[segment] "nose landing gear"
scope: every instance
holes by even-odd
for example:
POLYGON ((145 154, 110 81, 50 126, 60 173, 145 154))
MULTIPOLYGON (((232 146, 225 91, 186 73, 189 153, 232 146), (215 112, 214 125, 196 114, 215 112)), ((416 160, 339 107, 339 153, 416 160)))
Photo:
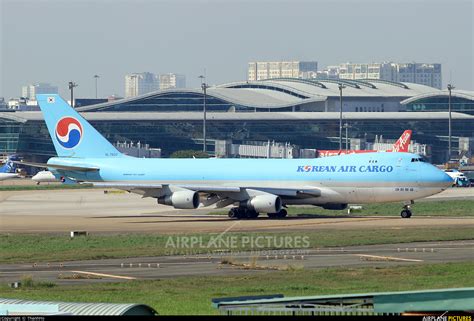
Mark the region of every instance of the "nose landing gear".
POLYGON ((401 212, 401 217, 404 218, 410 218, 412 216, 411 207, 410 205, 405 205, 404 204, 403 209, 401 212))

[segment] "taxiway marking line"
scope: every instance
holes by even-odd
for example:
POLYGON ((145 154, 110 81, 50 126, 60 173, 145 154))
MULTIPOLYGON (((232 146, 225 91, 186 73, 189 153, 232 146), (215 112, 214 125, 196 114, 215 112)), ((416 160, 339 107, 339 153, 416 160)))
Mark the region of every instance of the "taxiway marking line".
POLYGON ((423 262, 423 260, 415 259, 409 259, 401 258, 386 256, 364 255, 366 254, 354 254, 357 256, 361 257, 378 259, 394 261, 398 261, 417 262, 423 262))
POLYGON ((77 273, 93 275, 98 276, 113 278, 122 279, 134 280, 138 278, 133 277, 123 276, 107 274, 93 272, 81 271, 71 271, 69 272, 77 273))

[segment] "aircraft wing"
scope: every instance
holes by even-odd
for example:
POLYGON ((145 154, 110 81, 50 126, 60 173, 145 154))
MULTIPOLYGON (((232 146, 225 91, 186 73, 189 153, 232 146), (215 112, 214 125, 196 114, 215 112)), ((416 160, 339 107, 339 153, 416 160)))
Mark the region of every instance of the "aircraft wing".
POLYGON ((171 194, 176 191, 185 190, 190 190, 199 192, 202 206, 208 206, 216 204, 216 207, 224 207, 238 201, 246 200, 256 195, 267 194, 271 194, 279 196, 283 198, 300 198, 317 197, 321 196, 321 190, 313 187, 303 188, 282 188, 260 187, 217 186, 203 185, 157 184, 137 183, 110 183, 92 182, 93 186, 105 188, 115 188, 139 194, 143 197, 154 197, 156 198, 171 194))
MULTIPOLYGON (((170 184, 149 184, 117 183, 92 183, 94 187, 115 188, 125 190, 149 190, 162 189, 170 186, 170 184)), ((183 185, 172 185, 174 186, 185 189, 202 192, 240 192, 240 188, 236 187, 219 187, 205 186, 183 185)))

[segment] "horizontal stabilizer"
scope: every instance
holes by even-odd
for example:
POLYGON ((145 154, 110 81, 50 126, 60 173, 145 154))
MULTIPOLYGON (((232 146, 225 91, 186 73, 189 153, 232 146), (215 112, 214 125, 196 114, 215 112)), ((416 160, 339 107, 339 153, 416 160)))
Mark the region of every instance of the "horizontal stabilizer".
POLYGON ((38 163, 32 162, 16 161, 13 163, 24 165, 35 167, 44 168, 51 168, 59 170, 70 171, 88 172, 99 171, 98 167, 85 166, 75 165, 62 165, 56 164, 38 163))

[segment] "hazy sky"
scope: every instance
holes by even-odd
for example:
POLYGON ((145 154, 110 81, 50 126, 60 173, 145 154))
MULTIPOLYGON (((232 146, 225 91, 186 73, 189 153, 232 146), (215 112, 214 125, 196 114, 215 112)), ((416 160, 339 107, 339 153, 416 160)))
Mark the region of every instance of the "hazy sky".
POLYGON ((317 60, 321 70, 323 66, 345 62, 378 62, 385 61, 408 62, 439 62, 443 64, 443 80, 444 86, 451 80, 458 89, 474 90, 473 71, 473 0, 417 1, 353 1, 349 0, 315 1, 189 1, 142 1, 93 0, 86 1, 20 0, 1 0, 1 66, 0 97, 20 97, 22 85, 40 82, 49 82, 60 87, 60 93, 68 97, 67 82, 73 80, 79 84, 76 97, 93 97, 95 93, 93 74, 99 74, 99 96, 124 93, 124 75, 131 72, 149 71, 156 73, 176 72, 186 74, 188 87, 196 87, 199 83, 198 77, 205 68, 209 84, 246 80, 248 60, 317 60))

